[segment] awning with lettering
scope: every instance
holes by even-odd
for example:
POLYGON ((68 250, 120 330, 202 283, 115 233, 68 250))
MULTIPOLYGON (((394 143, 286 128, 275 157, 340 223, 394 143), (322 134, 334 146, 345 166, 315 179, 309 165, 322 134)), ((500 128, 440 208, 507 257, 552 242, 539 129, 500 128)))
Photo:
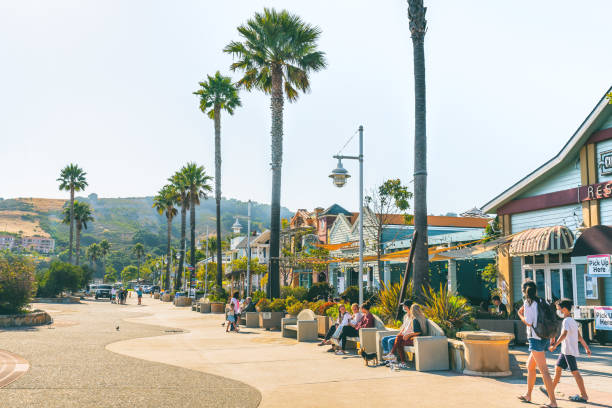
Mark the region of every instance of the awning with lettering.
POLYGON ((572 249, 574 241, 574 234, 565 226, 558 225, 556 226, 529 229, 521 232, 514 235, 511 242, 509 251, 511 256, 516 256, 547 253, 554 252, 568 252, 572 249))

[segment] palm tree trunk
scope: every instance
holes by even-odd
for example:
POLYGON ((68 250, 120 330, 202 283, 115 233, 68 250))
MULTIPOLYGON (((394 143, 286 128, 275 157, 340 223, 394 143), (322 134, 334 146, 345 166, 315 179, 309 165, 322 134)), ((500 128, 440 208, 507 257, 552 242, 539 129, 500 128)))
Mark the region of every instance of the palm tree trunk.
POLYGON ((139 255, 137 258, 137 283, 139 282, 140 278, 140 269, 141 259, 139 255))
POLYGON ((75 250, 76 252, 75 256, 76 260, 75 264, 78 266, 79 265, 80 257, 80 237, 81 229, 82 227, 77 222, 76 233, 76 246, 75 250))
POLYGON ((195 218, 196 214, 195 209, 196 202, 195 197, 196 192, 192 191, 191 197, 190 216, 190 266, 195 269, 189 269, 188 278, 188 291, 191 287, 192 271, 195 272, 196 253, 195 252, 195 232, 196 222, 195 218))
POLYGON ((74 186, 71 185, 70 194, 70 220, 69 243, 69 263, 73 264, 73 245, 74 223, 74 186))
POLYGON ((164 282, 164 291, 169 291, 170 273, 171 248, 171 230, 172 218, 167 217, 167 247, 166 268, 164 282))
POLYGON ((183 275, 184 271, 185 251, 186 237, 186 214, 187 206, 185 202, 181 207, 181 231, 179 263, 178 268, 177 274, 177 278, 175 282, 175 289, 176 291, 180 290, 183 275))
POLYGON ((215 145, 215 190, 216 212, 216 233, 217 245, 216 249, 217 259, 217 271, 216 282, 219 289, 222 287, 223 274, 222 273, 222 262, 220 261, 222 256, 221 239, 221 145, 220 141, 221 133, 221 129, 220 118, 221 110, 219 106, 215 104, 214 111, 215 145))
POLYGON ((427 191, 427 169, 426 110, 426 94, 424 48, 424 38, 426 30, 426 24, 425 15, 426 9, 423 5, 423 0, 408 0, 408 10, 413 48, 413 54, 415 89, 415 128, 414 151, 414 226, 419 238, 415 249, 413 281, 414 288, 417 298, 421 299, 424 295, 423 288, 428 283, 429 258, 428 260, 427 207, 426 195, 427 191))
POLYGON ((281 187, 281 179, 283 140, 283 81, 281 67, 278 65, 273 65, 272 70, 272 84, 271 107, 272 120, 271 139, 272 192, 271 205, 270 250, 268 284, 268 294, 270 298, 276 298, 280 297, 279 261, 280 243, 280 209, 281 187))

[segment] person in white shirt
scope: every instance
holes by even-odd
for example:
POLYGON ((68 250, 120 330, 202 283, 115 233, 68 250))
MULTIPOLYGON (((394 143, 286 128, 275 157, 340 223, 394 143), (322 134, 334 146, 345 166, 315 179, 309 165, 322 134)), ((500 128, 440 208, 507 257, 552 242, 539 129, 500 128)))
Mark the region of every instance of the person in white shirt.
POLYGON ((537 325, 538 315, 538 303, 540 300, 537 296, 537 291, 535 282, 528 279, 523 283, 522 288, 524 299, 524 303, 518 312, 519 317, 526 326, 530 354, 527 361, 527 368, 528 372, 527 381, 527 393, 517 397, 522 402, 532 403, 532 393, 536 380, 536 366, 542 376, 550 403, 542 407, 556 408, 557 406, 552 379, 547 366, 545 353, 550 344, 549 339, 541 339, 536 333, 534 329, 537 325))
POLYGON ((579 355, 579 349, 578 342, 582 344, 588 356, 591 356, 591 351, 579 332, 577 323, 571 316, 571 311, 573 304, 572 300, 568 299, 562 299, 556 302, 557 314, 563 318, 562 331, 559 337, 549 349, 552 353, 561 343, 561 353, 557 359, 555 377, 553 383, 553 391, 559 382, 563 369, 569 369, 574 377, 580 391, 580 395, 570 396, 570 401, 586 403, 588 401, 588 397, 583 380, 577 366, 576 359, 579 355))

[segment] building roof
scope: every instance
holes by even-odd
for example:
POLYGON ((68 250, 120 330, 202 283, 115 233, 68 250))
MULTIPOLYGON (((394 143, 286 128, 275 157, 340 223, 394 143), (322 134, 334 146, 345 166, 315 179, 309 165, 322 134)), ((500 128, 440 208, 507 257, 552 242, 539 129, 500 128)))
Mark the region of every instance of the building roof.
MULTIPOLYGON (((427 222, 429 226, 454 227, 477 228, 485 228, 492 218, 468 217, 435 216, 427 216, 427 222)), ((407 223, 406 224, 404 215, 400 214, 389 214, 385 220, 385 225, 414 225, 414 219, 407 223)))
POLYGON ((348 211, 341 206, 337 204, 332 204, 332 205, 319 214, 319 216, 324 216, 344 214, 348 216, 352 215, 352 213, 348 211))
POLYGON ((612 105, 607 100, 606 95, 612 92, 612 86, 602 97, 594 108, 557 155, 529 174, 485 204, 481 209, 486 213, 495 213, 497 209, 515 198, 525 191, 532 183, 542 179, 548 174, 573 160, 579 153, 581 148, 593 133, 599 129, 607 118, 612 114, 612 105))
POLYGON ((477 207, 473 207, 473 208, 464 212, 459 215, 462 217, 472 217, 483 218, 487 218, 486 214, 480 209, 477 207))

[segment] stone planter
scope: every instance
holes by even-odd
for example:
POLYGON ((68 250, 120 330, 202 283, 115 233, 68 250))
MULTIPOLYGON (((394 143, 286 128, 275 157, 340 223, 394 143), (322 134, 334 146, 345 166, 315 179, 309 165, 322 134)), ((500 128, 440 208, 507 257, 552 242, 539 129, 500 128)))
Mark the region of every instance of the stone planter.
POLYGON ((457 337, 463 340, 464 347, 465 365, 464 374, 491 377, 495 377, 508 376, 512 375, 510 369, 509 360, 508 345, 509 341, 514 339, 514 335, 501 332, 479 331, 466 331, 457 333, 457 337))
POLYGON ((327 333, 328 332, 332 322, 332 319, 328 316, 321 316, 317 315, 316 317, 317 323, 317 329, 318 335, 324 337, 327 333))
POLYGON ((80 301, 79 297, 73 296, 63 296, 65 297, 51 298, 35 298, 33 299, 33 303, 50 303, 65 304, 69 304, 80 303, 80 301))
POLYGON ((257 312, 247 312, 246 315, 246 327, 249 328, 256 328, 260 327, 259 324, 259 313, 257 312))
POLYGON ((211 313, 217 314, 221 314, 225 313, 225 303, 221 302, 211 302, 210 305, 211 313))
POLYGON ((39 310, 37 310, 30 313, 25 314, 11 315, 0 315, 0 327, 4 328, 11 327, 34 326, 48 324, 53 322, 53 320, 47 312, 39 310))
POLYGON ((206 302, 200 302, 199 305, 200 309, 200 313, 211 313, 211 304, 206 302))
POLYGON ((481 330, 486 330, 496 332, 501 332, 515 335, 514 344, 523 344, 527 342, 526 331, 525 325, 519 320, 497 319, 476 319, 476 323, 481 330))
POLYGON ((178 307, 182 307, 191 306, 192 302, 192 298, 184 296, 179 296, 181 297, 176 297, 174 300, 174 305, 178 307))
POLYGON ((155 299, 159 299, 160 298, 160 294, 159 292, 155 292, 153 295, 154 300, 155 299))
POLYGON ((174 297, 175 296, 169 293, 164 293, 161 299, 164 302, 169 302, 173 301, 174 297))
POLYGON ((274 328, 279 329, 281 328, 281 321, 284 315, 284 312, 259 312, 259 324, 261 328, 270 329, 274 328))
POLYGON ((457 373, 462 374, 466 366, 465 363, 465 358, 464 345, 462 341, 454 339, 448 339, 449 357, 449 366, 451 370, 457 373))

